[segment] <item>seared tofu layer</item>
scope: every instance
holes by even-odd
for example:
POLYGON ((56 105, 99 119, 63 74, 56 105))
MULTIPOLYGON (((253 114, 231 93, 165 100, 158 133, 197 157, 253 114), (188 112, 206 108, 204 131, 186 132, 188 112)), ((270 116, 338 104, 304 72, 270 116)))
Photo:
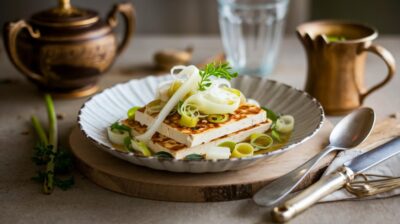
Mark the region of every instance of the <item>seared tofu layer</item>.
MULTIPOLYGON (((166 118, 157 131, 161 134, 170 138, 189 147, 197 146, 211 141, 227 134, 234 133, 238 131, 267 121, 266 112, 257 106, 248 104, 243 104, 234 113, 229 115, 229 119, 223 123, 211 123, 205 118, 200 119, 200 120, 195 128, 183 127, 179 125, 180 114, 172 114, 166 118)), ((135 120, 139 122, 142 125, 148 126, 152 124, 157 115, 150 115, 144 112, 143 108, 135 112, 135 120)))
MULTIPOLYGON (((216 146, 223 142, 227 141, 240 142, 245 141, 251 134, 256 133, 261 133, 265 132, 269 129, 271 125, 270 120, 265 122, 261 123, 220 137, 210 142, 192 147, 189 147, 183 144, 165 136, 159 133, 157 133, 153 136, 151 141, 148 143, 148 147, 155 153, 162 151, 168 152, 172 155, 177 159, 182 159, 188 155, 193 154, 198 154, 202 155, 206 154, 210 147, 216 146)), ((132 129, 133 135, 138 135, 143 133, 146 131, 147 127, 143 125, 136 121, 128 120, 124 120, 123 123, 128 126, 132 129)))

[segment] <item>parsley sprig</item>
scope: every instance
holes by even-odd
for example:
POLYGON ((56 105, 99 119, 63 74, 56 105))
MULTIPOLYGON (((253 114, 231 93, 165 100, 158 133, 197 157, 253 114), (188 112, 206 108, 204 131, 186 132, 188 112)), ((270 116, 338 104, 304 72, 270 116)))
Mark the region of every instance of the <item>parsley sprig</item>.
POLYGON ((212 76, 214 76, 219 78, 223 78, 229 80, 238 76, 238 73, 234 72, 234 73, 231 72, 231 68, 228 63, 211 63, 206 65, 204 69, 200 70, 199 75, 200 73, 201 79, 201 80, 198 85, 199 90, 202 91, 206 90, 206 89, 212 85, 210 78, 212 76))

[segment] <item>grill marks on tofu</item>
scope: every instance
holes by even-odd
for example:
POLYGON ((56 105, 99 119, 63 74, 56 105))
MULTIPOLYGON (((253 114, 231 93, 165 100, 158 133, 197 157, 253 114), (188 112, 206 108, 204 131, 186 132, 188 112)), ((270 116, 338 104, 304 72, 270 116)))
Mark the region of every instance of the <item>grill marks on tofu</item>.
MULTIPOLYGON (((213 129, 220 127, 226 123, 237 121, 241 120, 251 115, 259 114, 262 110, 261 108, 255 105, 246 104, 242 104, 235 112, 234 114, 229 114, 229 117, 227 121, 220 123, 213 123, 208 121, 207 118, 200 118, 200 119, 196 127, 192 128, 187 127, 183 127, 179 125, 180 115, 176 113, 168 116, 163 122, 171 127, 176 129, 183 133, 188 134, 199 134, 207 131, 213 129)), ((157 114, 151 115, 154 119, 157 114)), ((144 112, 144 109, 141 108, 139 111, 144 112)))

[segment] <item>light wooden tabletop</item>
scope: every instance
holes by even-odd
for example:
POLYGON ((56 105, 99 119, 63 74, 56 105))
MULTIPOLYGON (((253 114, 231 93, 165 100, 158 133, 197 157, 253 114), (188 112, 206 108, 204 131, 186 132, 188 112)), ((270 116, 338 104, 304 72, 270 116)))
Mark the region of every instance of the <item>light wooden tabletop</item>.
MULTIPOLYGON (((162 202, 133 198, 105 190, 92 183, 80 174, 75 172, 76 185, 69 191, 56 190, 51 196, 40 194, 40 186, 29 179, 35 174, 35 167, 31 160, 34 142, 36 138, 30 126, 29 119, 32 114, 36 114, 45 122, 46 116, 43 100, 39 92, 12 67, 3 50, 0 49, 0 175, 0 223, 233 223, 270 223, 268 209, 257 206, 250 200, 210 203, 182 203, 162 202)), ((164 48, 184 48, 188 46, 194 46, 194 62, 197 63, 222 51, 222 46, 219 37, 166 37, 142 36, 134 39, 129 49, 122 54, 110 71, 105 74, 100 84, 103 89, 116 83, 140 77, 148 73, 152 60, 152 56, 155 51, 164 48)), ((386 199, 359 201, 336 202, 317 205, 295 219, 291 223, 400 223, 400 196, 386 199)), ((305 81, 306 61, 304 51, 296 38, 286 38, 283 42, 277 68, 271 78, 292 85, 301 89, 305 81)), ((375 93, 366 100, 365 105, 374 108, 379 118, 400 111, 400 78, 397 76, 384 88, 375 93)), ((76 124, 76 119, 79 108, 86 99, 77 99, 73 100, 56 100, 56 111, 65 117, 59 121, 61 142, 65 145, 71 128, 76 124)), ((384 64, 376 56, 370 56, 367 65, 367 84, 372 84, 383 78, 386 71, 384 64)), ((376 43, 381 44, 392 52, 398 62, 400 62, 400 36, 386 36, 378 39, 376 43)), ((329 117, 333 122, 337 122, 341 117, 329 117)))

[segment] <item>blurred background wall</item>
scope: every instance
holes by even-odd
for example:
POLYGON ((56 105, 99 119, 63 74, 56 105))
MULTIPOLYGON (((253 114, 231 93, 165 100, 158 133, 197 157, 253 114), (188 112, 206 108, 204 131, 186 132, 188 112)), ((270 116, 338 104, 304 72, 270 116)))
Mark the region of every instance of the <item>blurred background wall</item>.
MULTIPOLYGON (((218 22, 218 7, 217 0, 131 0, 136 7, 137 15, 137 34, 195 35, 214 35, 219 33, 218 22)), ((360 22, 375 26, 381 33, 390 34, 400 34, 400 0, 291 0, 289 12, 287 19, 286 34, 294 34, 295 27, 302 22, 315 19, 336 19, 351 20, 360 22)), ((0 23, 21 18, 26 18, 33 13, 57 5, 57 0, 0 0, 0 23)), ((71 0, 72 5, 82 7, 96 9, 104 16, 114 3, 123 1, 121 0, 71 0)))

